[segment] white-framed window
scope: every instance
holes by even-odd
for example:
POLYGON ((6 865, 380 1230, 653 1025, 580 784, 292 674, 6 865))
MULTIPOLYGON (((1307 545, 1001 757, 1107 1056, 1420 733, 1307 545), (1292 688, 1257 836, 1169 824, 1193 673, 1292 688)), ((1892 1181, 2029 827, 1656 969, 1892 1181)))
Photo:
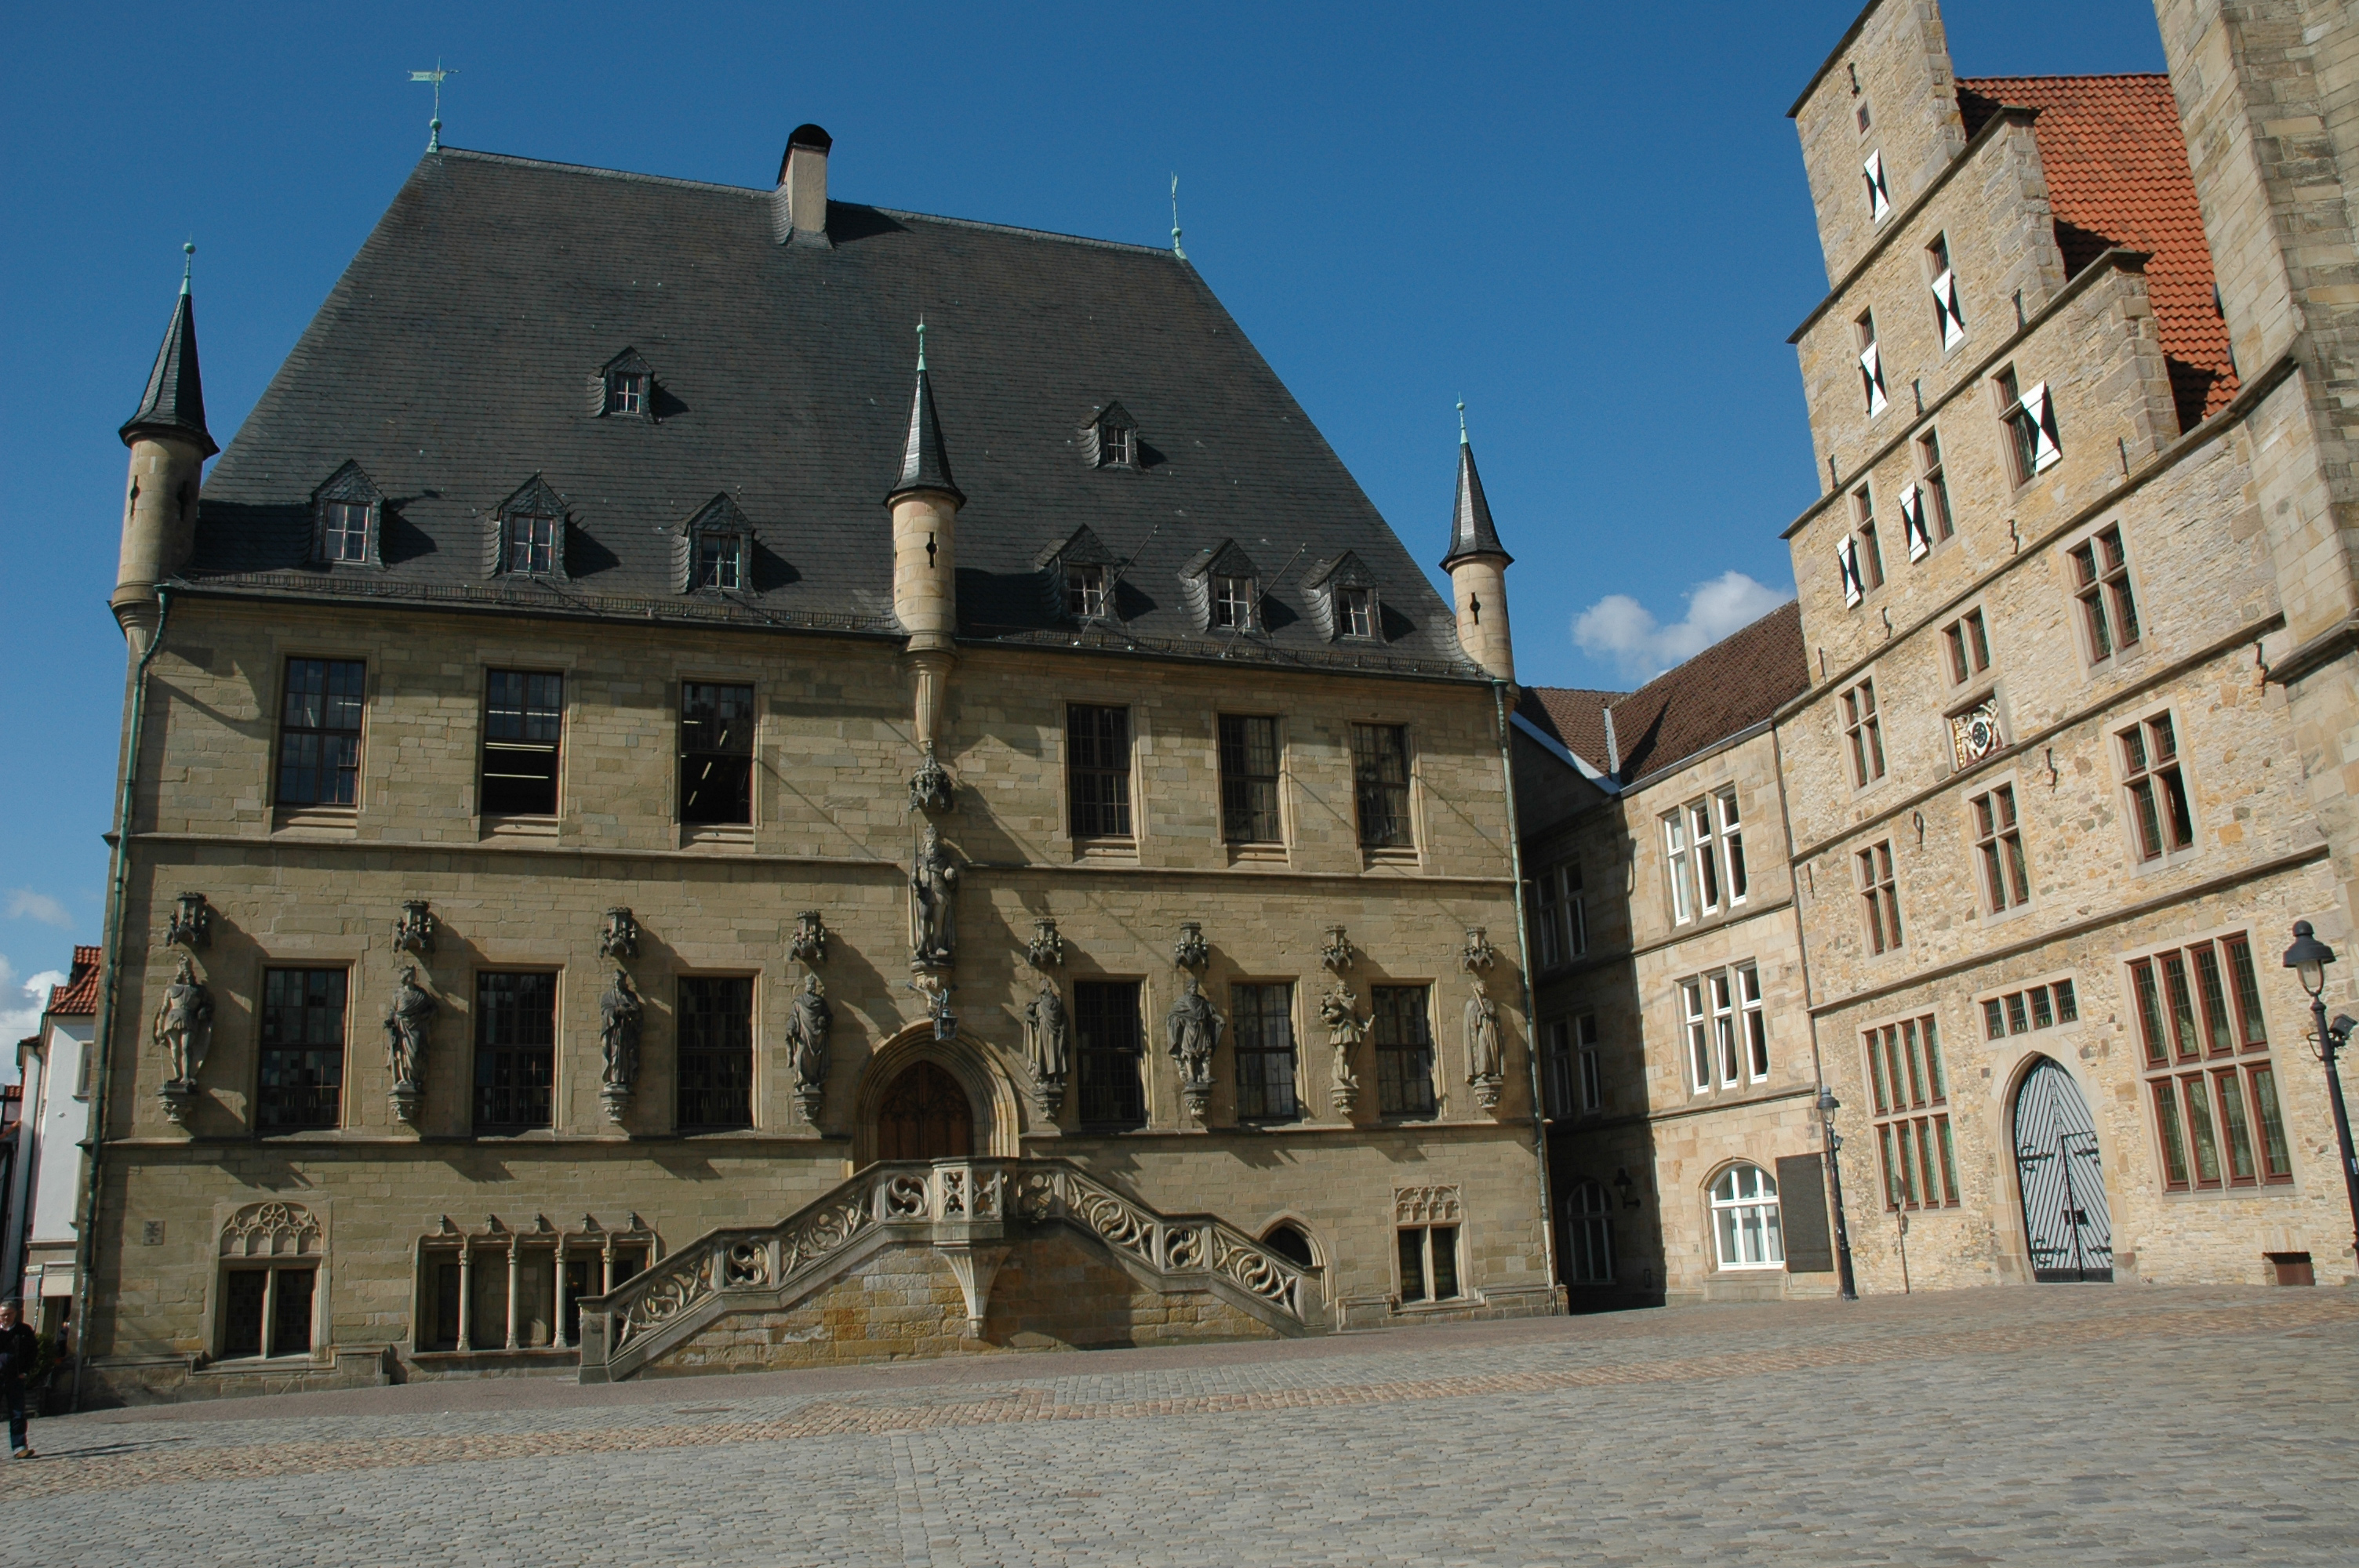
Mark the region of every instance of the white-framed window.
POLYGON ((1535 889, 1538 959, 1541 968, 1554 968, 1586 952, 1587 937, 1582 870, 1578 860, 1569 860, 1545 870, 1537 880, 1535 889))
POLYGON ((1888 404, 1873 310, 1861 313, 1855 323, 1855 340, 1864 402, 1868 417, 1873 420, 1884 412, 1888 404))
POLYGON ((1864 787, 1884 777, 1886 765, 1874 679, 1868 677, 1843 693, 1841 698, 1843 721, 1856 787, 1864 787))
POLYGON ((2003 783, 1968 801, 1986 912, 1994 915, 2027 903, 2030 897, 2027 866, 2013 784, 2003 783))
POLYGON ((1687 819, 1685 808, 1667 814, 1663 819, 1669 875, 1670 880, 1672 914, 1675 925, 1686 924, 1694 918, 1694 900, 1691 862, 1687 837, 1687 819))
POLYGON ((1102 424, 1100 429, 1100 466, 1115 467, 1134 467, 1136 460, 1136 431, 1129 427, 1110 422, 1102 424))
POLYGON ((1684 806, 1665 818, 1675 925, 1697 916, 1714 914, 1745 902, 1750 881, 1743 849, 1743 827, 1736 793, 1731 786, 1684 806))
POLYGON ((1591 1012, 1574 1019, 1573 1033, 1580 1109, 1585 1113, 1596 1113, 1604 1108, 1599 1029, 1596 1016, 1591 1012))
POLYGON ((366 503, 335 501, 323 503, 321 535, 323 558, 332 564, 370 561, 371 506, 366 503))
POLYGON ((1213 579, 1212 623, 1216 628, 1244 632, 1255 629, 1255 579, 1247 577, 1216 575, 1213 579))
POLYGON ((1743 827, 1736 791, 1733 786, 1718 791, 1712 798, 1713 810, 1716 814, 1726 877, 1727 901, 1731 907, 1745 902, 1749 889, 1749 876, 1743 846, 1743 827))
POLYGON ((1937 327, 1944 353, 1964 341, 1966 330, 1946 233, 1935 235, 1927 247, 1926 262, 1937 327))
POLYGON ((1742 1080, 1739 1022, 1732 972, 1721 969, 1706 977, 1712 1008, 1718 1081, 1721 1087, 1735 1087, 1742 1080))
POLYGON ((1372 639, 1378 633, 1374 589, 1364 587, 1347 587, 1340 590, 1341 634, 1347 637, 1372 639))
POLYGON ((1714 1181, 1709 1192, 1719 1266, 1723 1271, 1780 1268, 1785 1263, 1777 1186, 1775 1178, 1760 1167, 1747 1163, 1732 1166, 1714 1181))
POLYGON ((1682 1023, 1687 1042, 1691 1093, 1708 1092, 1712 1087, 1712 1054, 1710 1029, 1704 1000, 1705 979, 1699 977, 1682 981, 1680 986, 1682 1007, 1682 1023))
POLYGON ((695 588, 733 590, 743 589, 746 585, 746 543, 745 535, 732 532, 707 531, 698 534, 695 588))
POLYGON ((1766 1081, 1769 1069, 1769 1056, 1766 1031, 1766 1015, 1761 985, 1756 966, 1749 962, 1736 967, 1746 1072, 1753 1082, 1766 1081))
POLYGON ((2196 842, 2190 794, 2184 776, 2173 717, 2167 711, 2153 714, 2116 733, 2135 852, 2141 865, 2178 858, 2194 849, 2196 842))
POLYGON ((1870 210, 1872 223, 1879 224, 1890 215, 1892 209, 1887 180, 1880 152, 1871 152, 1864 163, 1863 171, 1870 210))
POLYGON ((2002 404, 2001 417, 2008 431, 2013 477, 2019 486, 2060 460, 2060 438, 2052 400, 2045 382, 2020 388, 2017 373, 2009 366, 1997 373, 1995 393, 2002 404))
POLYGON ((1065 568, 1065 602, 1068 614, 1077 620, 1101 619, 1107 613, 1109 594, 1107 568, 1102 564, 1069 564, 1065 568))
POLYGON ((1713 820, 1710 802, 1697 801, 1686 807, 1690 824, 1701 913, 1710 914, 1720 913, 1725 896, 1713 820))
POLYGON ((610 415, 643 416, 647 413, 650 378, 646 372, 618 370, 608 373, 604 412, 610 415))
POLYGON ((1614 1282, 1614 1253, 1611 1197, 1604 1186, 1596 1181, 1583 1181, 1568 1194, 1565 1202, 1566 1271, 1568 1282, 1576 1285, 1606 1285, 1614 1282))

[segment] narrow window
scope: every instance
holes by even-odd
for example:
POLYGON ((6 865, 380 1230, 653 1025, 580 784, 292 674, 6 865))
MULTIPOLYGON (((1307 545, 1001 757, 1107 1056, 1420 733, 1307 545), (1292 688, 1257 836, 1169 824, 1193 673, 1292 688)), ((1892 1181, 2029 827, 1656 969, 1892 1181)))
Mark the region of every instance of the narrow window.
POLYGON ((1712 1185, 1711 1195, 1719 1266, 1722 1270, 1777 1268, 1785 1263, 1777 1190, 1775 1179, 1759 1167, 1740 1163, 1722 1174, 1712 1185))
POLYGON ((1222 714, 1218 720, 1223 833, 1228 842, 1241 844, 1276 844, 1283 841, 1278 806, 1279 764, 1276 718, 1222 714))
POLYGON ((1541 968, 1553 968, 1586 952, 1587 938, 1582 871, 1578 861, 1566 861, 1544 871, 1535 882, 1535 925, 1541 968))
POLYGON ((1126 426, 1108 423, 1100 427, 1100 454, 1102 466, 1132 468, 1136 461, 1136 432, 1126 426))
POLYGON ((1687 838, 1687 818, 1683 809, 1668 814, 1663 819, 1674 925, 1684 924, 1694 918, 1694 900, 1692 862, 1687 838))
POLYGON ((1954 526, 1946 483, 1942 454, 1937 431, 1929 430, 1918 439, 1917 446, 1919 471, 1919 485, 1924 518, 1933 542, 1938 543, 1954 535, 1954 526))
POLYGON ((1141 1060, 1140 988, 1137 981, 1079 981, 1074 984, 1074 1009, 1081 1119, 1085 1125, 1107 1129, 1135 1128, 1146 1122, 1141 1060))
POLYGON ((1291 1121, 1299 1115, 1296 1093, 1296 1054, 1291 1024, 1292 987, 1287 983, 1233 985, 1231 990, 1237 1094, 1237 1116, 1254 1121, 1291 1121))
POLYGON ((647 410, 649 377, 646 372, 616 371, 608 373, 605 412, 610 415, 644 415, 647 410))
POLYGON ((1130 776, 1131 744, 1127 708, 1074 705, 1068 708, 1068 779, 1072 833, 1077 839, 1131 838, 1130 776))
POLYGON ((1581 1108, 1585 1112, 1596 1112, 1603 1109, 1603 1099, 1599 1030, 1594 1014, 1583 1014, 1575 1021, 1575 1036, 1577 1047, 1581 1108))
POLYGON ((1353 724, 1351 732, 1360 843, 1365 848, 1413 848, 1410 816, 1406 727, 1397 725, 1353 724))
POLYGON ((561 675, 494 670, 487 672, 480 802, 484 816, 554 816, 558 810, 559 766, 563 709, 563 678, 561 675))
POLYGON ((1572 1114, 1574 1102, 1573 1072, 1571 1024, 1562 1019, 1546 1022, 1541 1031, 1542 1045, 1543 1085, 1548 1117, 1564 1120, 1572 1114))
POLYGON ((506 520, 506 569, 511 573, 529 575, 550 575, 556 568, 561 518, 520 513, 508 515, 506 520))
POLYGON ((1863 170, 1872 222, 1880 224, 1890 213, 1892 209, 1887 182, 1880 152, 1869 154, 1863 166, 1863 170))
POLYGON ((1717 913, 1722 905, 1723 892, 1718 847, 1709 804, 1698 801, 1688 808, 1692 830, 1695 860, 1701 893, 1701 908, 1704 914, 1717 913))
POLYGON ((281 724, 277 801, 282 806, 353 806, 356 803, 365 666, 362 662, 299 658, 288 660, 281 724))
POLYGON ((2082 608, 2091 662, 2100 663, 2137 643, 2141 635, 2137 607, 2127 570, 2125 552, 2118 525, 2103 530, 2071 551, 2075 579, 2075 592, 2082 608))
POLYGON ((680 716, 681 821, 690 825, 744 825, 751 823, 754 725, 754 689, 751 686, 682 682, 680 716))
POLYGON ((1614 1282, 1613 1201, 1603 1185, 1594 1181, 1583 1182, 1568 1195, 1566 1223, 1566 1273, 1571 1283, 1587 1285, 1607 1285, 1614 1282))
POLYGON ((1107 612, 1107 568, 1102 564, 1077 564, 1065 567, 1065 601, 1068 614, 1077 620, 1086 621, 1103 618, 1107 612))
POLYGON ((1255 602, 1256 581, 1252 578, 1215 575, 1213 579, 1212 623, 1215 628, 1243 632, 1256 629, 1255 602))
POLYGON ((734 532, 712 531, 699 534, 695 586, 700 589, 738 590, 746 587, 746 546, 745 535, 734 532))
POLYGON ((1884 777, 1886 765, 1873 678, 1862 681, 1842 695, 1843 722, 1853 766, 1855 785, 1861 788, 1884 777))
POLYGON ((1343 634, 1353 638, 1373 639, 1376 634, 1375 610, 1373 590, 1364 587, 1346 587, 1340 591, 1340 602, 1342 611, 1343 634))
POLYGON ((370 558, 369 541, 370 504, 348 502, 328 502, 323 505, 321 546, 324 558, 331 563, 367 562, 370 558))
POLYGON ((2151 861, 2190 849, 2194 842, 2190 807, 2176 746, 2172 718, 2164 713, 2118 733, 2137 849, 2141 861, 2151 861))
POLYGON ((474 1125, 477 1131, 512 1132, 550 1126, 555 1031, 556 979, 554 972, 484 972, 477 975, 474 1027, 474 1125))
POLYGON ((1743 835, 1736 792, 1732 788, 1721 792, 1714 799, 1714 807, 1718 815, 1722 853, 1725 865, 1729 903, 1733 905, 1745 902, 1749 882, 1743 845, 1743 835))
POLYGON ((1735 1087, 1741 1076, 1741 1051, 1734 987, 1730 972, 1723 970, 1708 976, 1712 1001, 1720 1083, 1723 1087, 1735 1087))
POLYGON ((1858 586, 1863 595, 1880 587, 1885 579, 1871 490, 1864 485, 1852 495, 1855 526, 1853 534, 1854 571, 1858 586))
POLYGON ((1846 607, 1856 607, 1864 600, 1865 589, 1861 573, 1857 540, 1854 535, 1847 533, 1836 541, 1839 578, 1846 607))
POLYGON ((1955 276, 1945 234, 1937 234, 1927 248, 1927 265, 1937 328, 1944 352, 1955 348, 1965 338, 1965 329, 1955 276))
POLYGON ((1995 914, 2029 902, 2027 870, 2012 784, 2003 784, 1970 801, 1987 911, 1995 914))
POLYGON ((2014 480, 2018 485, 2027 482, 2060 460, 2060 438, 2052 401, 2045 383, 2019 389, 2016 372, 2010 367, 1999 373, 1996 382, 1997 394, 2003 405, 2001 418, 2007 428, 2014 480))
POLYGON ((1738 966, 1736 975, 1747 1074, 1752 1082, 1760 1082, 1767 1077, 1769 1067, 1764 1000, 1756 966, 1748 963, 1738 966))
POLYGON ((1892 854, 1888 840, 1857 851, 1855 860, 1870 953, 1879 955, 1902 946, 1902 933, 1892 854))
POLYGON ((679 983, 676 1121, 683 1131, 749 1128, 753 1123, 751 1090, 753 1047, 752 1033, 754 981, 747 977, 681 977, 679 983))
POLYGON ((1691 1092, 1705 1093, 1712 1087, 1712 1053, 1703 998, 1703 980, 1697 979, 1680 982, 1683 1024, 1687 1037, 1691 1092))
POLYGON ((1871 419, 1879 416, 1888 405, 1873 311, 1862 313, 1854 325, 1866 413, 1871 419))
POLYGON ((1987 671, 1991 663, 1990 645, 1984 611, 1977 607, 1943 629, 1951 685, 1964 685, 1987 671))
POLYGON ((1927 493, 1921 481, 1912 481, 1901 490, 1899 498, 1905 542, 1911 562, 1921 560, 1931 551, 1932 540, 1927 514, 1928 506, 1927 493))
POLYGON ((257 1085, 257 1124, 264 1133, 338 1127, 344 1054, 347 971, 338 968, 269 969, 265 972, 257 1085))
POLYGON ((1431 1041, 1429 1023, 1429 988, 1422 986, 1378 986, 1372 988, 1373 1037, 1377 1067, 1379 1111, 1386 1116, 1430 1117, 1435 1111, 1431 1041))

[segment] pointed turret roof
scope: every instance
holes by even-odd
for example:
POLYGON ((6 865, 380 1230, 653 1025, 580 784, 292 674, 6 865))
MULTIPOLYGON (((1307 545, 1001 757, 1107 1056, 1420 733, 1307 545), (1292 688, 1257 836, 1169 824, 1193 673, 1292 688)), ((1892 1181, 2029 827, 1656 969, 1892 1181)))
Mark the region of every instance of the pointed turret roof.
POLYGON ((1462 559, 1485 556, 1499 557, 1503 565, 1512 564, 1512 558, 1502 546, 1495 527, 1464 427, 1462 404, 1461 407, 1461 450, 1451 546, 1440 564, 1445 572, 1462 559))
POLYGON ((206 427, 191 297, 186 278, 136 412, 120 428, 119 434, 127 446, 142 433, 176 434, 195 438, 207 458, 220 451, 206 427))
POLYGON ((919 327, 919 355, 911 411, 898 478, 886 498, 887 504, 906 493, 919 491, 933 491, 948 494, 961 506, 967 499, 953 481, 931 393, 924 350, 924 325, 919 327))

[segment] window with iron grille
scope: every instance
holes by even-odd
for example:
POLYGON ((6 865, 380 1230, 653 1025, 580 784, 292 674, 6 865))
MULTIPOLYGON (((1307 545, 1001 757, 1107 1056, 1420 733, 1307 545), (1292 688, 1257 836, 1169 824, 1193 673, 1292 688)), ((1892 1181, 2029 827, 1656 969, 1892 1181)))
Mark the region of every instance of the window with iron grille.
POLYGON ((1231 993, 1237 1094, 1237 1115, 1241 1119, 1256 1121, 1294 1120, 1299 1116, 1296 1089, 1296 1053, 1291 1018, 1292 986, 1285 983, 1233 984, 1231 993))
POLYGON ((1283 839, 1278 806, 1279 768, 1277 719, 1267 717, 1223 715, 1218 719, 1223 836, 1231 843, 1277 844, 1283 839))
POLYGON ((1843 720, 1855 785, 1861 788, 1882 778, 1886 771, 1874 679, 1862 680, 1841 695, 1843 720))
POLYGON ((2219 1191, 2291 1183, 2293 1175, 2289 1145, 2268 1048, 2266 1022, 2247 934, 2239 933, 2140 957, 2129 964, 2148 1096, 2157 1126, 2164 1189, 2170 1192, 2219 1191))
POLYGON ((341 968, 270 969, 265 971, 260 1025, 256 1119, 265 1133, 338 1127, 344 1057, 347 971, 341 968))
POLYGON ((1365 848, 1413 848, 1409 806, 1409 779, 1405 726, 1353 723, 1351 733, 1360 844, 1365 848))
POLYGON ((2180 762, 2172 716, 2162 712, 2117 733, 2136 849, 2141 861, 2155 861, 2189 851, 2196 846, 2190 805, 2180 762))
POLYGON ((1855 865, 1870 954, 1878 955, 1900 947, 1903 938, 1891 848, 1888 839, 1856 851, 1855 865))
POLYGON ((1984 999, 1982 1004, 1986 1038, 1995 1040, 2077 1022, 2077 993, 2074 981, 2068 978, 2024 988, 1984 999))
POLYGON ((2028 903, 2030 893, 2027 868, 2013 785, 2002 784, 1969 801, 1985 908, 1988 914, 1996 914, 2028 903))
POLYGON ((1430 987, 1422 986, 1378 986, 1372 988, 1373 1039, 1377 1067, 1379 1112, 1386 1116, 1415 1117, 1434 1115, 1436 1108, 1433 1076, 1433 1053, 1429 1013, 1430 987))
POLYGON ((2142 631, 2120 529, 2116 525, 2101 531, 2070 551, 2090 662, 2100 663, 2138 643, 2142 631))
POLYGON ((298 658, 288 659, 280 730, 277 801, 281 806, 350 806, 356 805, 365 666, 361 661, 298 658))
POLYGON ((563 676, 491 669, 487 675, 479 810, 485 816, 551 816, 558 810, 560 750, 563 718, 563 676))
POLYGON ((745 1128, 753 1124, 751 1092, 754 981, 750 977, 680 977, 677 1026, 677 1123, 683 1131, 745 1128))
POLYGON ((474 1128, 479 1132, 513 1132, 550 1126, 555 1033, 556 974, 545 971, 518 972, 484 971, 477 975, 474 1024, 474 1128))
POLYGON ((1077 838, 1128 838, 1133 834, 1130 795, 1131 741, 1127 708, 1073 704, 1068 708, 1068 780, 1072 835, 1077 838))
POLYGON ((1948 1110, 1946 1074, 1934 1017, 1929 1014, 1866 1029, 1864 1041, 1873 1103, 1874 1125, 1887 1210, 1958 1206, 1961 1200, 1954 1149, 1948 1110))
POLYGON ((679 737, 681 776, 681 820, 688 825, 743 825, 751 823, 755 709, 752 686, 682 681, 679 737))
POLYGON ((1103 1129, 1135 1128, 1145 1123, 1140 1014, 1140 987, 1137 981, 1082 981, 1074 983, 1074 1020, 1081 1119, 1085 1125, 1103 1129))

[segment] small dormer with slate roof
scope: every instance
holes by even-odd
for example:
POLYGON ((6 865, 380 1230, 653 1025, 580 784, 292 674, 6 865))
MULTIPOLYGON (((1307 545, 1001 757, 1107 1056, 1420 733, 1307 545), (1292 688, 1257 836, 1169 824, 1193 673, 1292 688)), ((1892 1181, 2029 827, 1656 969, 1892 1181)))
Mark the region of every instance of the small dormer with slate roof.
POLYGON ((523 577, 561 581, 566 579, 567 502, 538 473, 494 509, 488 536, 490 577, 523 577))
POLYGON ((593 416, 635 418, 650 421, 654 418, 655 382, 649 364, 635 348, 626 348, 600 369, 591 386, 593 416))
POLYGON ((1092 528, 1083 524, 1064 540, 1042 550, 1037 561, 1045 605, 1053 617, 1082 624, 1104 622, 1114 617, 1114 558, 1092 528))
POLYGON ((1140 466, 1139 426, 1117 400, 1094 410, 1091 418, 1082 428, 1081 448, 1085 460, 1092 468, 1137 470, 1140 466))
POLYGON ((1183 594, 1201 631, 1218 633, 1254 633, 1262 629, 1259 573, 1247 554, 1232 540, 1227 540, 1198 553, 1180 573, 1183 594))
POLYGON ((319 565, 382 567, 381 536, 385 495, 357 461, 348 460, 311 494, 311 563, 319 565))
POLYGON ((751 523, 729 494, 720 492, 677 526, 674 555, 675 580, 679 591, 738 594, 751 589, 754 531, 751 523))
POLYGON ((1314 568, 1305 582, 1321 630, 1328 640, 1383 641, 1382 602, 1375 576, 1353 552, 1348 550, 1314 568))

